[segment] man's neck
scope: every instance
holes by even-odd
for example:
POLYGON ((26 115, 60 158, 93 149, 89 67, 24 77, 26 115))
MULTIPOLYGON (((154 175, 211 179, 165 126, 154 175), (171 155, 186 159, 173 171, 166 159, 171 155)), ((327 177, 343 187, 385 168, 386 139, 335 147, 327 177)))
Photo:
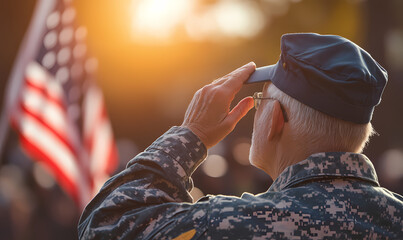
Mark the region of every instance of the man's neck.
POLYGON ((298 147, 291 147, 291 148, 283 145, 279 145, 277 148, 276 153, 274 160, 274 164, 272 173, 271 178, 272 176, 273 180, 277 178, 286 168, 299 162, 305 159, 311 155, 302 149, 298 147))

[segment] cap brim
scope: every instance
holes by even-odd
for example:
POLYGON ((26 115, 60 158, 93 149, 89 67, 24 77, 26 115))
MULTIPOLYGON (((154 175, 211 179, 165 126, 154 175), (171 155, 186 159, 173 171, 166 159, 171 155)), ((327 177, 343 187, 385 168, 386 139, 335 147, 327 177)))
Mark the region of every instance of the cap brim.
POLYGON ((277 66, 277 64, 267 66, 258 68, 255 71, 245 83, 247 84, 252 83, 264 82, 271 81, 277 66))

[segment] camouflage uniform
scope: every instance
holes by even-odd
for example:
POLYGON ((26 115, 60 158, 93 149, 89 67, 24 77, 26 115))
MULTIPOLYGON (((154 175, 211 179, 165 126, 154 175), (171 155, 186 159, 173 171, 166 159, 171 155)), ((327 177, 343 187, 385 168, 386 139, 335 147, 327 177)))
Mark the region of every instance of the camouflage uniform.
POLYGON ((193 185, 190 176, 206 156, 206 148, 192 132, 184 128, 173 127, 143 152, 130 161, 126 169, 110 179, 87 207, 82 216, 79 227, 79 236, 83 239, 301 239, 403 239, 403 228, 402 215, 403 197, 379 186, 376 174, 373 166, 367 157, 361 154, 337 152, 315 154, 304 160, 285 169, 274 182, 267 192, 257 195, 243 194, 241 198, 226 196, 206 196, 193 205, 189 192, 193 185))

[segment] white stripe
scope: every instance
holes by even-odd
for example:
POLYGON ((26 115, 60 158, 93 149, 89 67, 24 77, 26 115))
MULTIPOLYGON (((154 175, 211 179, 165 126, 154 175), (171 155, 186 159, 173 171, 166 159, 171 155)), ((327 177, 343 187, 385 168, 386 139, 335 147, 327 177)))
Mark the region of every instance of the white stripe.
POLYGON ((93 193, 97 193, 108 178, 109 178, 107 170, 108 165, 110 158, 110 154, 114 145, 113 140, 112 131, 109 122, 105 118, 101 125, 94 134, 94 138, 95 140, 93 148, 90 159, 91 159, 91 172, 94 178, 94 186, 93 193))
POLYGON ((84 117, 84 130, 86 138, 92 139, 92 151, 88 154, 90 154, 91 164, 91 172, 96 175, 98 173, 105 173, 108 164, 109 156, 113 146, 113 136, 111 126, 109 120, 103 116, 104 109, 104 105, 102 93, 100 91, 97 87, 91 87, 86 98, 84 117))
POLYGON ((48 125, 59 133, 67 136, 66 132, 68 129, 68 125, 66 121, 66 115, 64 110, 60 108, 60 106, 50 101, 41 94, 36 91, 31 89, 28 87, 24 89, 22 97, 22 104, 27 107, 28 110, 36 115, 41 117, 46 123, 48 125))
POLYGON ((36 85, 45 86, 48 78, 48 74, 44 71, 43 70, 39 64, 35 62, 30 62, 32 63, 29 63, 26 69, 26 74, 30 79, 31 82, 36 85))
POLYGON ((83 122, 84 120, 83 127, 83 128, 85 139, 87 139, 92 135, 96 128, 95 124, 99 118, 102 114, 103 105, 103 101, 102 94, 98 88, 94 86, 93 86, 88 89, 86 96, 83 103, 84 113, 83 122))
POLYGON ((104 118, 101 123, 97 128, 97 131, 94 131, 93 140, 94 138, 94 143, 91 154, 91 172, 95 175, 98 173, 105 173, 107 167, 110 154, 113 144, 112 133, 111 128, 109 122, 104 118))

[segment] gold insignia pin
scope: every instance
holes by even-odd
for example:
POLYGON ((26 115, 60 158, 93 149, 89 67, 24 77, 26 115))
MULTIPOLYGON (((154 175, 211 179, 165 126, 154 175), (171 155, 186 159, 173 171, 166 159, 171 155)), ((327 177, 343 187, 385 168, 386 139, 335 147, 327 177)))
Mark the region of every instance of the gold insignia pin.
POLYGON ((172 240, 188 240, 192 239, 196 232, 196 231, 197 230, 194 229, 190 230, 186 232, 181 234, 177 237, 172 240))

